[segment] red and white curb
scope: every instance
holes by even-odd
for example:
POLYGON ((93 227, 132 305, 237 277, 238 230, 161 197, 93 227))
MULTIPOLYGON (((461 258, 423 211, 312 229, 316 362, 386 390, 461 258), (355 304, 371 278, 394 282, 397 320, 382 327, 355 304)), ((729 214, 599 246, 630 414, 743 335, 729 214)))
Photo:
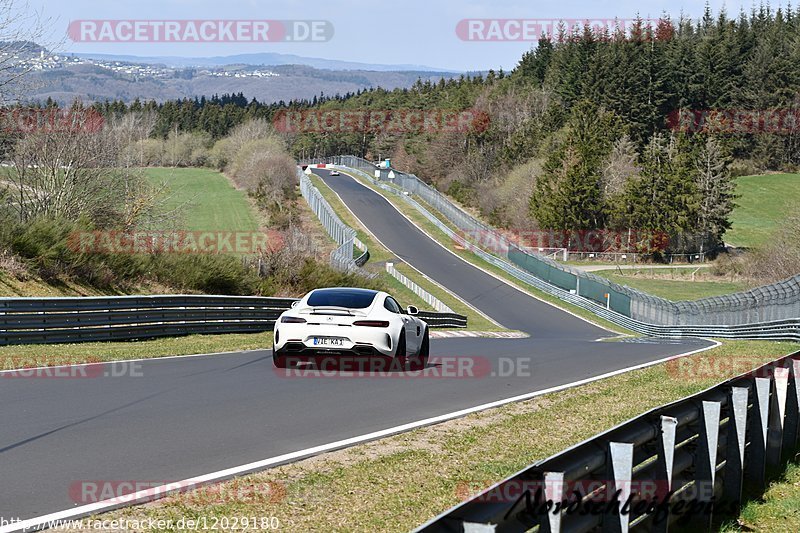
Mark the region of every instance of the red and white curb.
POLYGON ((464 331, 453 330, 451 331, 430 331, 429 336, 432 339, 457 338, 497 338, 512 339, 527 338, 530 336, 527 333, 515 331, 496 332, 464 331))

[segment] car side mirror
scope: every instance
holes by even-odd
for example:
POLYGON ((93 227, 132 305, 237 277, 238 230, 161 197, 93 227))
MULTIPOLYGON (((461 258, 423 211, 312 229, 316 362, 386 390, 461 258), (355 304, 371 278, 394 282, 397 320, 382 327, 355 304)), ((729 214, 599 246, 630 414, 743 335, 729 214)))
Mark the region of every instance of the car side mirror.
POLYGON ((413 306, 408 306, 407 309, 407 314, 410 315, 418 315, 419 311, 417 307, 413 306))
POLYGON ((297 300, 291 303, 291 308, 292 308, 296 307, 299 303, 301 301, 297 300))

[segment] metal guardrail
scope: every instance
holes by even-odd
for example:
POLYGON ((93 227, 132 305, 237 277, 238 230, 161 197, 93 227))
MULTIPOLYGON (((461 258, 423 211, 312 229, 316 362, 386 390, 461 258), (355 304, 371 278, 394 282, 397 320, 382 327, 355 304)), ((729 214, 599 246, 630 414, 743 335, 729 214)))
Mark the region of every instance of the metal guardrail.
POLYGON ((302 195, 316 215, 330 236, 336 241, 339 246, 331 252, 330 259, 331 266, 345 272, 352 272, 356 271, 367 277, 375 277, 370 273, 360 269, 369 260, 369 253, 365 246, 357 239, 356 231, 348 226, 338 217, 333 209, 320 192, 311 182, 307 175, 299 169, 297 171, 302 195), (363 252, 359 257, 354 257, 353 248, 357 247, 363 252))
POLYGON ((355 247, 360 250, 362 254, 355 258, 354 262, 358 267, 362 267, 368 262, 370 258, 370 254, 368 249, 366 245, 356 237, 353 242, 355 247))
POLYGON ((128 340, 194 334, 244 333, 271 330, 274 320, 295 300, 283 298, 241 297, 194 295, 177 295, 173 296, 129 296, 62 298, 0 298, 0 345, 128 340))
POLYGON ((737 514, 744 495, 763 490, 770 472, 777 470, 796 450, 800 439, 800 356, 799 352, 770 363, 682 400, 657 408, 535 464, 477 494, 418 528, 417 532, 482 532, 499 531, 582 532, 596 529, 606 531, 666 531, 672 527, 691 531, 706 530, 723 515, 737 514))
POLYGON ((426 291, 412 280, 397 270, 392 262, 387 262, 385 266, 387 272, 404 285, 411 290, 418 296, 435 309, 440 312, 447 313, 453 313, 453 310, 432 294, 426 291))
MULTIPOLYGON (((73 297, 63 298, 0 298, 0 345, 88 342, 93 341, 117 341, 198 334, 246 333, 271 330, 277 317, 295 302, 294 298, 194 295, 157 295, 153 296, 73 297)), ((466 317, 452 313, 420 313, 420 317, 432 327, 466 327, 466 317)))
MULTIPOLYGON (((354 156, 338 156, 324 159, 326 163, 341 165, 360 170, 372 179, 376 170, 380 173, 379 183, 392 182, 395 187, 418 196, 457 229, 462 237, 480 235, 491 238, 501 253, 503 259, 525 270, 548 283, 566 291, 574 290, 578 295, 605 305, 605 295, 610 294, 609 308, 621 314, 647 324, 672 325, 743 325, 772 321, 800 318, 800 275, 777 283, 734 294, 687 301, 675 302, 648 294, 626 286, 619 285, 599 276, 565 265, 527 249, 523 250, 507 240, 501 233, 480 221, 453 203, 448 198, 413 175, 394 170, 378 169, 370 162, 354 156), (389 171, 394 178, 388 179, 389 171)), ((433 222, 441 227, 442 221, 433 222)))
POLYGON ((467 327, 467 317, 453 312, 448 313, 444 312, 434 312, 420 311, 417 316, 428 324, 432 328, 463 328, 467 327))
MULTIPOLYGON (((471 242, 463 235, 444 223, 427 208, 415 200, 414 196, 393 183, 389 186, 387 182, 357 168, 340 165, 370 181, 385 192, 395 195, 416 209, 448 237, 486 262, 504 271, 514 278, 568 303, 589 311, 603 319, 637 333, 657 337, 676 338, 691 337, 739 339, 755 339, 800 341, 800 311, 796 317, 777 320, 756 320, 761 313, 753 312, 752 306, 743 316, 757 318, 752 322, 725 324, 698 324, 694 325, 660 324, 641 320, 615 310, 616 296, 612 291, 602 292, 607 285, 619 286, 589 273, 584 273, 576 278, 575 289, 568 290, 536 275, 520 265, 521 261, 513 262, 488 252, 471 242), (587 296, 587 291, 601 295, 593 299, 587 296), (603 294, 609 294, 608 299, 601 304, 603 294)), ((656 298, 625 287, 629 294, 638 293, 643 297, 638 300, 618 292, 624 298, 629 298, 632 310, 647 298, 656 298)), ((678 308, 683 309, 697 302, 669 302, 678 308)), ((714 313, 714 307, 708 307, 704 313, 714 313)), ((792 279, 785 283, 795 283, 792 279)), ((800 296, 800 284, 797 291, 800 296)))

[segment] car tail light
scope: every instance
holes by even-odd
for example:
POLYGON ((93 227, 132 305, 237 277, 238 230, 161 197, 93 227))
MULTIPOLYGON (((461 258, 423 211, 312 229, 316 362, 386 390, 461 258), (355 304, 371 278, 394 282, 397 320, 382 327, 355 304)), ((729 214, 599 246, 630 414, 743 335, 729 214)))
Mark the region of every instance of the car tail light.
POLYGON ((281 318, 281 323, 304 323, 308 322, 305 319, 297 317, 285 316, 281 318))
POLYGON ((389 327, 389 322, 387 321, 363 320, 359 321, 352 322, 354 326, 360 326, 373 327, 384 328, 389 327))

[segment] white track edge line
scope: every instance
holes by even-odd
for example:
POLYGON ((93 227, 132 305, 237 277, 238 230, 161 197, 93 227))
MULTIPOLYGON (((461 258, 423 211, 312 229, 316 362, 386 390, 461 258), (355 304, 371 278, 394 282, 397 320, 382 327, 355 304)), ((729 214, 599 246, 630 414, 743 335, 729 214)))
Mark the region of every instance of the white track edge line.
POLYGON ((711 339, 702 339, 712 342, 711 346, 629 367, 569 383, 484 404, 354 437, 289 453, 231 468, 144 490, 125 496, 126 502, 122 503, 116 498, 36 517, 0 527, 0 533, 11 533, 35 530, 46 524, 61 520, 73 520, 94 514, 159 499, 169 494, 170 486, 184 487, 225 480, 240 475, 251 473, 289 462, 373 440, 462 417, 477 412, 572 388, 629 372, 657 365, 664 362, 700 353, 721 346, 721 342, 711 339))

